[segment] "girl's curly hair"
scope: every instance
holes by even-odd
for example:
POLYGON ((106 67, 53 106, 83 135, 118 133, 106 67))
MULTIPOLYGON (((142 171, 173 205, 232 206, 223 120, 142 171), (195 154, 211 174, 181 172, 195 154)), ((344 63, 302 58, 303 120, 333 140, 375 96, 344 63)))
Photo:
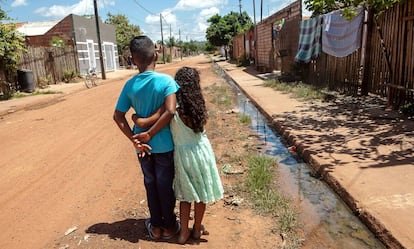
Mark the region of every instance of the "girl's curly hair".
POLYGON ((182 114, 192 129, 195 133, 204 131, 204 125, 206 124, 208 116, 204 98, 201 91, 200 82, 200 78, 199 73, 196 69, 188 67, 183 67, 178 70, 175 76, 176 81, 180 87, 180 88, 176 94, 177 96, 178 110, 180 114, 182 114))

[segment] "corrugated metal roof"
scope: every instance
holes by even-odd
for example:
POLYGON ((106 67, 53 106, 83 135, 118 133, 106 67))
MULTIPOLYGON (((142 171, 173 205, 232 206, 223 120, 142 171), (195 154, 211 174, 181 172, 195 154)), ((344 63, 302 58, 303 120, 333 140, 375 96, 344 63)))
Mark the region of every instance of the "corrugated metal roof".
POLYGON ((26 35, 26 36, 30 36, 43 35, 59 22, 59 20, 55 20, 57 21, 51 21, 33 22, 25 23, 21 26, 17 28, 18 31, 26 35))

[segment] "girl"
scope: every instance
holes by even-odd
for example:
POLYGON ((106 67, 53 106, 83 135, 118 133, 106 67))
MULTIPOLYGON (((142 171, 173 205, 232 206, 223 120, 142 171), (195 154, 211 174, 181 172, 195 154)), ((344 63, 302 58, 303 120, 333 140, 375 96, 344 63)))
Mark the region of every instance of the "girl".
MULTIPOLYGON (((201 91, 199 74, 196 69, 188 67, 183 67, 177 71, 175 78, 180 88, 176 94, 177 98, 177 111, 170 123, 170 128, 172 132, 174 144, 174 153, 175 175, 173 186, 176 197, 180 202, 180 221, 181 229, 177 243, 185 244, 191 235, 195 239, 199 239, 205 231, 202 222, 207 203, 214 202, 223 197, 223 188, 216 165, 214 153, 204 130, 207 119, 207 111, 204 99, 201 91), (194 202, 194 223, 191 233, 188 227, 192 202, 194 202)), ((139 118, 133 114, 134 123, 139 126, 144 126, 154 122, 163 111, 161 108, 149 118, 139 118)), ((140 141, 145 142, 149 137, 144 133, 137 136, 140 141)))

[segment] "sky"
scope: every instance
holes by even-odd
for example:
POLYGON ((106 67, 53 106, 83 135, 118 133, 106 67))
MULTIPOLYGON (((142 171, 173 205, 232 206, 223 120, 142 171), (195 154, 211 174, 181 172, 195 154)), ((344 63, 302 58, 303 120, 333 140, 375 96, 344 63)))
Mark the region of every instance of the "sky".
MULTIPOLYGON (((138 25, 143 33, 147 35, 155 41, 161 40, 161 30, 160 13, 162 17, 162 33, 165 40, 172 35, 176 40, 180 39, 185 42, 190 40, 205 41, 205 32, 208 26, 207 20, 213 15, 216 14, 223 16, 233 11, 239 13, 241 3, 241 10, 247 12, 254 22, 254 2, 255 6, 256 23, 281 9, 294 2, 294 0, 97 0, 98 10, 98 14, 102 20, 107 19, 108 12, 113 15, 122 14, 126 16, 131 24, 138 25)), ((94 0, 0 0, 0 6, 16 22, 30 22, 59 20, 70 14, 83 15, 87 15, 94 14, 94 0)))

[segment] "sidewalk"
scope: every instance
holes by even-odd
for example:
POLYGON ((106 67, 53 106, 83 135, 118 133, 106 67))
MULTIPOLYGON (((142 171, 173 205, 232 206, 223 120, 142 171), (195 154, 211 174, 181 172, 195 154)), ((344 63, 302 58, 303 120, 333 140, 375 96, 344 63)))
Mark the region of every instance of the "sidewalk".
POLYGON ((414 121, 402 119, 396 111, 385 111, 385 104, 377 98, 372 96, 355 98, 342 96, 333 101, 325 103, 319 101, 309 102, 302 102, 291 98, 287 95, 263 86, 263 76, 251 68, 237 67, 233 64, 221 61, 217 63, 262 112, 289 141, 312 167, 342 198, 351 208, 356 215, 390 248, 414 248, 414 121))
MULTIPOLYGON (((42 106, 42 105, 52 101, 58 101, 68 94, 87 89, 83 81, 75 83, 62 83, 51 85, 47 88, 39 90, 45 92, 49 91, 59 93, 57 94, 42 94, 25 97, 11 99, 6 101, 0 101, 0 118, 5 115, 29 108, 36 108, 36 106, 42 106)), ((130 70, 125 69, 112 72, 106 72, 106 80, 102 80, 99 74, 98 86, 100 84, 106 84, 116 80, 125 79, 131 76, 137 72, 137 70, 130 70)))

